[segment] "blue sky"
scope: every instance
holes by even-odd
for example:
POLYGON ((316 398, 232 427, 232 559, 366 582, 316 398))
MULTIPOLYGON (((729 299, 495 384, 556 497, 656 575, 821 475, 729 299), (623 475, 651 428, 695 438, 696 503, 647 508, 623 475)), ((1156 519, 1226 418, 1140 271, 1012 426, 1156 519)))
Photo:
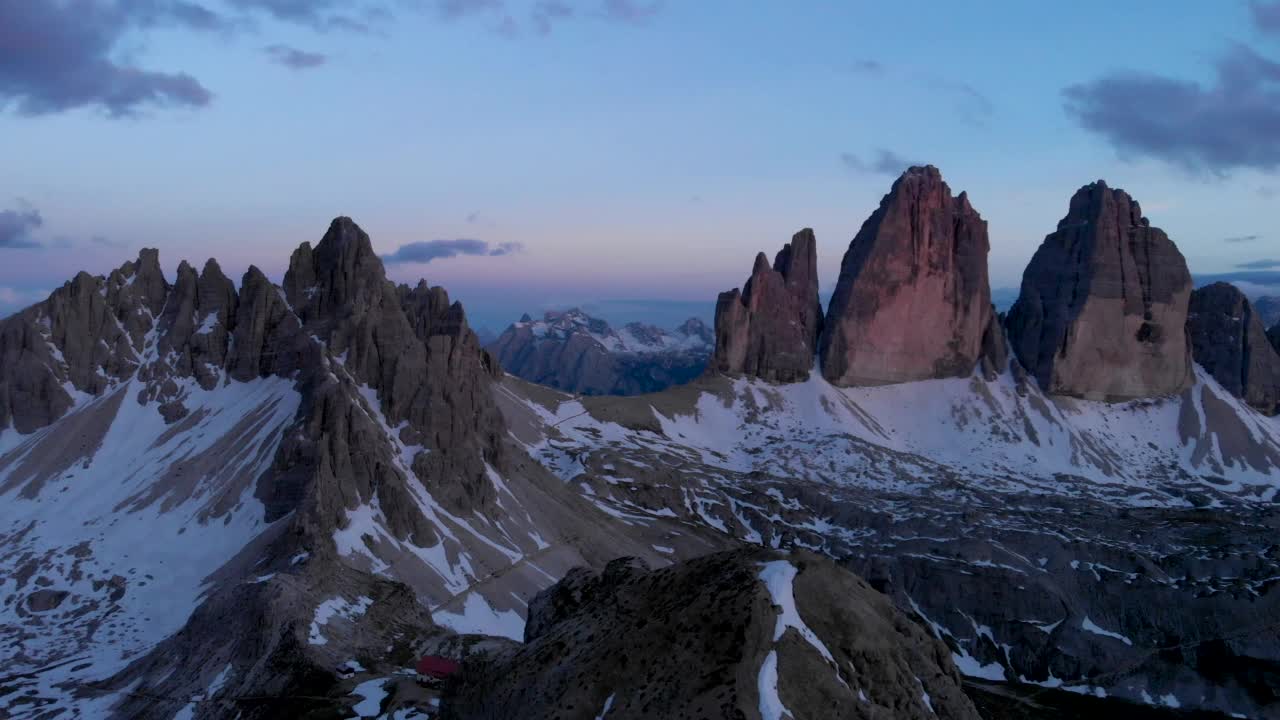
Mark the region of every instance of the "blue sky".
POLYGON ((468 307, 474 323, 499 329, 523 312, 573 304, 592 305, 617 321, 645 316, 672 325, 686 309, 708 316, 717 292, 741 284, 757 251, 773 252, 801 226, 816 229, 823 287, 832 288, 846 245, 907 161, 937 164, 954 191, 966 190, 990 225, 992 285, 1015 287, 1032 252, 1064 213, 1072 191, 1098 177, 1129 191, 1180 246, 1196 274, 1220 273, 1280 257, 1275 212, 1280 176, 1280 48, 1280 3, 1223 0, 1048 3, 828 2, 394 0, 360 5, 329 0, 0 0, 0 314, 31 303, 81 269, 103 273, 147 246, 159 247, 165 268, 215 255, 234 278, 253 263, 278 279, 298 242, 318 239, 335 214, 355 217, 385 255, 418 242, 473 240, 465 254, 402 253, 431 261, 389 264, 392 279, 442 284, 468 307), (71 24, 94 42, 66 43, 71 24))

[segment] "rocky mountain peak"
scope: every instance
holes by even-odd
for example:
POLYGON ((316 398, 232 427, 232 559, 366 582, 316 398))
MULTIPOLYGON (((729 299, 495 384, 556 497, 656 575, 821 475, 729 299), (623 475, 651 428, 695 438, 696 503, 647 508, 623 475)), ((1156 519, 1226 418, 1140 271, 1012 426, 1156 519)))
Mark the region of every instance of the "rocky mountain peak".
POLYGON ((1149 226, 1149 222, 1143 215, 1139 203, 1132 199, 1123 189, 1112 189, 1102 179, 1077 189, 1070 202, 1067 215, 1058 223, 1058 230, 1085 223, 1113 223, 1118 227, 1128 227, 1149 226))
POLYGON ((1190 350, 1186 337, 1187 306, 1192 285, 1185 260, 1169 237, 1142 217, 1140 206, 1126 193, 1098 182, 1080 188, 1073 196, 1066 216, 1040 246, 1024 273, 1020 296, 1008 314, 1007 329, 1014 349, 1023 367, 1049 392, 1093 399, 1123 400, 1179 393, 1192 382, 1190 350))
POLYGON ((816 242, 812 230, 806 228, 797 233, 777 254, 772 267, 763 251, 756 256, 752 272, 742 289, 721 293, 718 299, 715 317, 716 346, 710 367, 720 372, 751 375, 775 382, 792 382, 806 379, 812 366, 822 325, 822 314, 819 301, 816 265, 816 242))
POLYGON ((1227 390, 1264 413, 1275 414, 1280 411, 1280 356, 1267 338, 1260 318, 1243 292, 1229 283, 1219 282, 1194 290, 1190 296, 1187 330, 1192 346, 1192 357, 1227 390))
MULTIPOLYGON (((996 324, 987 275, 988 236, 986 224, 963 193, 955 198, 935 166, 911 167, 899 177, 854 238, 843 259, 840 276, 828 310, 820 348, 824 376, 835 385, 876 385, 970 374, 984 354, 984 339, 996 324)), ((999 352, 1000 342, 988 343, 999 352)))

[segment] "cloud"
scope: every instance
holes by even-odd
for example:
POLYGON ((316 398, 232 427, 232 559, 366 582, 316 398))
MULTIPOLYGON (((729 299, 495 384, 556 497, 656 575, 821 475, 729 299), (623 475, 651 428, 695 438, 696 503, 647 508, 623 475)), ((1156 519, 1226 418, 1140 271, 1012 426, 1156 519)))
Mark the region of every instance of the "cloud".
POLYGON ((1215 62, 1215 78, 1206 84, 1147 73, 1116 72, 1090 82, 1071 86, 1063 90, 1066 112, 1084 128, 1105 138, 1122 156, 1147 157, 1164 161, 1196 174, 1224 175, 1235 169, 1276 170, 1280 163, 1280 69, 1280 65, 1243 45, 1235 45, 1215 62))
POLYGON ((433 0, 432 4, 439 19, 450 21, 485 13, 501 11, 504 6, 503 0, 433 0))
POLYGON ((1244 243, 1256 241, 1262 237, 1261 235, 1255 234, 1234 236, 1223 238, 1222 242, 1227 243, 1244 243))
POLYGON ((1231 272, 1207 274, 1193 274, 1193 280, 1197 287, 1220 281, 1234 283, 1249 295, 1266 294, 1275 294, 1280 291, 1280 270, 1240 270, 1231 272))
POLYGON ((1266 270, 1276 268, 1280 268, 1280 260, 1274 259, 1261 259, 1259 260, 1236 264, 1236 268, 1251 270, 1266 270))
POLYGON ((881 62, 868 59, 860 59, 853 62, 853 70, 856 72, 870 74, 879 74, 885 71, 885 67, 881 62))
POLYGON ((962 120, 976 126, 984 126, 995 112, 995 105, 985 94, 969 83, 928 72, 922 72, 904 68, 895 68, 873 59, 862 58, 854 61, 851 67, 852 72, 861 75, 888 78, 893 75, 900 81, 905 82, 934 91, 940 97, 948 100, 962 120))
POLYGON ((1259 32, 1267 34, 1280 34, 1280 0, 1265 1, 1261 0, 1250 0, 1249 4, 1253 23, 1259 32))
POLYGON ((263 48, 263 52, 267 54, 272 62, 294 70, 302 70, 315 68, 327 63, 327 57, 323 54, 310 52, 279 44, 276 44, 263 48))
POLYGON ((463 238, 412 242, 401 246, 392 254, 383 256, 382 260, 387 264, 410 263, 428 263, 434 260, 455 257, 461 255, 484 256, 501 256, 521 252, 523 248, 522 244, 515 242, 508 242, 491 244, 485 241, 463 238))
POLYGON ((39 115, 92 106, 99 107, 114 117, 133 115, 143 105, 201 107, 210 103, 213 95, 191 75, 143 69, 113 60, 113 52, 122 37, 130 28, 168 22, 198 27, 201 22, 213 23, 188 3, 162 4, 155 1, 127 0, 119 3, 75 2, 68 0, 45 0, 38 2, 0 2, 0 108, 11 102, 18 114, 39 115))
POLYGON ((543 35, 550 34, 553 24, 559 21, 571 18, 574 13, 574 9, 560 0, 539 0, 535 5, 531 14, 531 20, 536 32, 543 35))
POLYGON ((307 26, 320 31, 342 30, 362 33, 370 31, 368 21, 389 19, 391 13, 382 5, 354 3, 347 0, 227 0, 228 4, 246 13, 261 13, 277 21, 307 26), (357 12, 351 15, 352 8, 357 12))
POLYGON ((128 243, 124 241, 112 239, 102 236, 93 236, 89 239, 91 243, 105 247, 118 249, 127 247, 128 243))
POLYGON ((925 163, 910 161, 894 152, 880 147, 875 152, 871 160, 867 161, 852 153, 841 153, 840 158, 845 167, 852 171, 865 174, 880 174, 899 175, 909 167, 922 165, 925 163))
POLYGON ((0 211, 0 249, 25 248, 31 248, 40 246, 29 237, 31 231, 43 225, 43 219, 39 211, 33 208, 28 207, 21 210, 8 210, 0 211))
POLYGON ((633 24, 638 24, 646 22, 662 10, 662 0, 652 0, 645 2, 638 0, 603 0, 602 14, 608 19, 633 24))
POLYGON ((29 306, 47 298, 49 294, 48 290, 13 287, 0 285, 0 320, 29 306))

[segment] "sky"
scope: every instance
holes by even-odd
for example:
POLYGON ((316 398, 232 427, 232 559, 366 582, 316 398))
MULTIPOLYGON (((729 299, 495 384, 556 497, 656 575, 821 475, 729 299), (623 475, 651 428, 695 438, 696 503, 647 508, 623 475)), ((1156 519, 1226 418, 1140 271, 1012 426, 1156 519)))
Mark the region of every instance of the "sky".
POLYGON ((81 270, 102 274, 153 246, 170 275, 183 258, 198 266, 212 255, 233 278, 253 264, 279 281, 297 244, 320 239, 333 216, 350 215, 367 231, 395 281, 441 284, 465 304, 473 325, 499 330, 523 313, 581 305, 617 323, 642 319, 672 326, 691 314, 709 320, 717 293, 743 283, 759 250, 772 254, 803 226, 816 230, 822 292, 831 291, 850 240, 901 171, 915 162, 937 165, 955 193, 965 190, 990 227, 992 287, 1016 288, 1031 254, 1064 214, 1074 189, 1100 178, 1129 191, 1178 245, 1199 278, 1243 272, 1249 292, 1280 291, 1280 0, 1082 0, 1075 3, 783 0, 0 0, 0 316, 37 301, 81 270))

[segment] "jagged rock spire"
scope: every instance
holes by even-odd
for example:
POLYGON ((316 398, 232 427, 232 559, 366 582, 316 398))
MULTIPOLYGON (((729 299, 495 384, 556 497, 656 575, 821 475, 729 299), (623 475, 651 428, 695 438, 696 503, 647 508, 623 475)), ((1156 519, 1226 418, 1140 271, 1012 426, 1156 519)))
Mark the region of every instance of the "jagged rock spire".
POLYGON ((1267 338, 1260 319, 1246 296, 1235 285, 1219 282, 1193 291, 1190 297, 1187 327, 1193 358, 1227 390, 1268 415, 1280 412, 1280 357, 1267 338))
POLYGON ((970 374, 984 354, 984 342, 993 367, 999 367, 1004 350, 991 304, 987 268, 989 245, 986 223, 973 208, 964 192, 955 198, 936 167, 911 167, 898 179, 853 240, 844 257, 838 281, 828 309, 820 349, 823 376, 836 385, 874 385, 970 374))
POLYGON ((740 291, 736 289, 719 295, 715 317, 716 346, 709 368, 720 372, 751 375, 775 382, 792 382, 806 379, 812 366, 823 319, 819 301, 816 265, 816 240, 812 230, 807 228, 797 233, 778 253, 771 268, 765 253, 757 254, 751 276, 740 291))
POLYGON ((1192 282, 1184 258, 1166 234, 1143 217, 1140 206, 1128 194, 1099 181, 1080 188, 1071 199, 1068 213, 1037 250, 1024 274, 1020 296, 1007 317, 1008 336, 1020 362, 1046 392, 1113 401, 1166 395, 1180 392, 1192 382, 1191 356, 1185 328, 1192 282))

